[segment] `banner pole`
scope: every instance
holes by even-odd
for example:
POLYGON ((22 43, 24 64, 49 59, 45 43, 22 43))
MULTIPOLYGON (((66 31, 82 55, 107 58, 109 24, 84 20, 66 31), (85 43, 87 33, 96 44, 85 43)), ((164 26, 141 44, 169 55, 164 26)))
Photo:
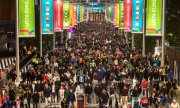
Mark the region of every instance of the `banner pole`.
POLYGON ((16 0, 16 71, 17 77, 16 81, 19 82, 20 81, 19 68, 19 0, 16 0))
POLYGON ((63 35, 63 31, 61 31, 61 44, 63 44, 63 39, 64 39, 63 35))
POLYGON ((40 0, 40 57, 42 57, 42 0, 40 0))
POLYGON ((55 43, 56 37, 56 33, 54 31, 53 38, 53 50, 55 50, 55 43))
POLYGON ((146 54, 145 53, 146 48, 145 50, 145 15, 146 11, 145 2, 146 4, 145 0, 143 0, 143 41, 142 48, 142 52, 143 58, 146 54))
POLYGON ((133 50, 135 46, 134 45, 134 33, 132 33, 132 48, 133 50))
POLYGON ((162 21, 163 19, 162 24, 162 66, 166 65, 165 64, 165 33, 166 27, 165 29, 166 25, 166 19, 165 21, 166 17, 165 18, 166 10, 166 0, 163 0, 163 17, 162 21))

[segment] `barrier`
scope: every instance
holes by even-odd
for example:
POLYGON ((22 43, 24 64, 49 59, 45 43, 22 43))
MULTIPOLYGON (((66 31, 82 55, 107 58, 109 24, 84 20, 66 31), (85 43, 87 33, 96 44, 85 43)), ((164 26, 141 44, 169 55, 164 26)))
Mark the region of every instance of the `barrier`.
POLYGON ((86 96, 81 94, 79 95, 77 95, 75 104, 75 108, 86 108, 86 96))

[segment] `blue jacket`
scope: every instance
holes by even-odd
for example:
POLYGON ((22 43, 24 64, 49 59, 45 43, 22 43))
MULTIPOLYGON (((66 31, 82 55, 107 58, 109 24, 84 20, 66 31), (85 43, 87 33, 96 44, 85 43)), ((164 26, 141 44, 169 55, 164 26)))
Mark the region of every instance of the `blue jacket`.
POLYGON ((172 80, 174 76, 172 71, 171 70, 168 74, 168 78, 171 80, 172 80))
POLYGON ((167 103, 167 99, 165 97, 161 96, 160 97, 160 103, 165 104, 167 103))
POLYGON ((98 75, 98 79, 102 79, 105 73, 104 69, 101 69, 98 75))

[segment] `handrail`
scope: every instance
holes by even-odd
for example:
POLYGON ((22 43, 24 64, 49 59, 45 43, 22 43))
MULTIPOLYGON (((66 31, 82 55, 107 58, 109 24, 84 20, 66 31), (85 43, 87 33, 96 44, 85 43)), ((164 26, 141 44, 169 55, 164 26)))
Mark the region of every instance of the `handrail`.
MULTIPOLYGON (((34 53, 30 55, 26 57, 26 58, 21 61, 20 62, 20 71, 30 63, 32 59, 36 54, 34 53)), ((8 75, 14 71, 16 71, 16 67, 14 68, 7 74, 7 77, 9 80, 10 76, 11 75, 8 75)))

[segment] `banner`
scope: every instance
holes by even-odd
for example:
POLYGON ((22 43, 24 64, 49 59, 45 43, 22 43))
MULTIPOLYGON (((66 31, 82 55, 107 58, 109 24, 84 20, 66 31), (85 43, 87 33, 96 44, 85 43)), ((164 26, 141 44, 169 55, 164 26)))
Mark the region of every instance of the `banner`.
POLYGON ((89 11, 87 7, 86 9, 86 22, 88 22, 89 18, 89 11))
POLYGON ((119 29, 123 29, 124 27, 124 3, 125 2, 121 1, 119 3, 119 29))
POLYGON ((74 25, 77 25, 77 6, 78 5, 74 4, 74 25))
POLYGON ((127 31, 131 31, 132 27, 132 0, 124 0, 124 30, 127 31))
POLYGON ((70 14, 70 5, 69 1, 64 1, 63 4, 63 29, 69 29, 70 25, 70 16, 69 18, 70 14))
POLYGON ((81 13, 80 9, 81 11, 80 6, 79 4, 77 7, 77 13, 78 17, 77 15, 78 21, 79 24, 80 22, 80 16, 81 15, 80 11, 81 13))
POLYGON ((80 6, 80 22, 84 21, 83 20, 83 6, 80 6))
POLYGON ((114 15, 114 5, 111 6, 112 10, 111 8, 112 12, 111 15, 112 15, 111 19, 112 17, 112 22, 114 25, 114 18, 115 20, 114 15))
POLYGON ((41 8, 42 13, 41 11, 42 17, 41 19, 42 23, 42 34, 53 34, 53 0, 42 0, 42 10, 41 8))
POLYGON ((147 14, 146 19, 146 35, 162 35, 162 0, 147 0, 147 11, 146 16, 147 14))
POLYGON ((112 18, 113 20, 113 16, 112 13, 113 15, 112 7, 111 5, 108 9, 109 17, 109 21, 112 22, 113 22, 112 18))
POLYGON ((20 27, 19 34, 20 34, 19 37, 35 37, 35 19, 34 0, 19 0, 19 29, 20 27))
POLYGON ((74 27, 74 5, 72 4, 70 4, 70 26, 73 27, 74 27))
POLYGON ((63 0, 54 0, 54 28, 56 32, 59 32, 63 30, 63 0))
POLYGON ((143 31, 143 0, 133 0, 132 7, 132 33, 142 33, 143 31))
POLYGON ((115 26, 118 27, 119 27, 119 4, 115 4, 115 26))

